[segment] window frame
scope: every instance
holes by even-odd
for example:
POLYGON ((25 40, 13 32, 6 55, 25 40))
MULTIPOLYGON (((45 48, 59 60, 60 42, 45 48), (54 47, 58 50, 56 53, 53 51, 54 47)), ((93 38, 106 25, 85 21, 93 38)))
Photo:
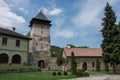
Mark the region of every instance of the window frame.
POLYGON ((16 47, 20 47, 20 40, 16 40, 16 45, 15 43, 16 47))
POLYGON ((8 39, 9 38, 3 37, 2 40, 2 45, 7 45, 8 39))

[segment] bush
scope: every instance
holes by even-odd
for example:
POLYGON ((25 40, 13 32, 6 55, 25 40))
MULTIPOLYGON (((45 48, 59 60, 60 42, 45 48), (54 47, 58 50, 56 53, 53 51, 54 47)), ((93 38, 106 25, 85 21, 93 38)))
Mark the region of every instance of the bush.
POLYGON ((61 75, 61 73, 62 72, 58 71, 58 75, 61 75))
POLYGON ((78 77, 89 76, 89 73, 85 72, 85 70, 78 70, 76 76, 78 77))
POLYGON ((86 71, 82 69, 78 69, 77 72, 84 72, 86 71))
POLYGON ((23 66, 27 65, 25 61, 23 64, 23 66))
POLYGON ((85 72, 83 72, 83 76, 89 76, 89 73, 85 72))
POLYGON ((67 71, 64 71, 64 75, 68 75, 67 71))
POLYGON ((56 73, 57 72, 52 72, 52 76, 53 74, 55 77, 56 73))
POLYGON ((109 72, 109 67, 108 63, 105 63, 105 71, 108 72, 109 72))

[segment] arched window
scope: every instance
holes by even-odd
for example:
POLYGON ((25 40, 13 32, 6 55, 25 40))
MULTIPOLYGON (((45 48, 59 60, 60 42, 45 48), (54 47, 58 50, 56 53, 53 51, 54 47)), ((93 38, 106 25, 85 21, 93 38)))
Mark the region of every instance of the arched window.
POLYGON ((94 67, 94 62, 92 62, 92 67, 94 67))
POLYGON ((9 58, 7 54, 3 53, 1 54, 0 55, 0 63, 8 63, 8 58, 9 58))
POLYGON ((83 62, 82 66, 83 70, 87 70, 87 63, 85 62, 83 62))
POLYGON ((13 56, 12 59, 12 63, 16 64, 20 64, 21 62, 21 56, 17 54, 13 56))

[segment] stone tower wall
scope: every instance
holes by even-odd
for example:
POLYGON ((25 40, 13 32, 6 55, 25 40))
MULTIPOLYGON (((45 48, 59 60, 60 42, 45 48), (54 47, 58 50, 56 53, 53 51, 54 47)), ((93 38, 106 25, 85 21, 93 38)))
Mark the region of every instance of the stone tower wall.
POLYGON ((31 30, 31 34, 30 35, 32 39, 30 42, 30 44, 29 51, 30 51, 33 58, 32 63, 33 64, 37 66, 39 61, 42 60, 43 60, 46 68, 49 67, 49 63, 51 55, 50 52, 50 26, 45 24, 35 23, 33 25, 32 23, 31 30))

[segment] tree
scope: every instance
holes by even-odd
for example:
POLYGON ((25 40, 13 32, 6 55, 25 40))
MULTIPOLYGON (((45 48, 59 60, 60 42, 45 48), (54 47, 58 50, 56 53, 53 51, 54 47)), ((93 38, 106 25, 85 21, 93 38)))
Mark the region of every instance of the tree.
POLYGON ((57 59, 57 65, 60 66, 62 65, 64 60, 63 60, 62 56, 58 56, 57 59))
POLYGON ((101 30, 103 38, 102 44, 101 45, 103 53, 103 59, 105 63, 109 63, 112 64, 114 74, 116 71, 116 65, 117 63, 115 62, 119 62, 116 60, 118 60, 117 56, 118 56, 117 52, 119 51, 115 50, 116 49, 118 48, 115 48, 116 44, 116 39, 114 38, 118 35, 118 31, 117 28, 115 24, 116 20, 116 17, 114 11, 113 11, 111 6, 110 6, 108 2, 107 3, 105 8, 105 12, 104 15, 105 15, 103 19, 101 20, 103 20, 102 25, 103 25, 103 29, 101 30))
POLYGON ((74 75, 76 75, 77 71, 77 64, 75 59, 74 52, 72 52, 71 55, 71 73, 74 75))
POLYGON ((30 37, 30 31, 25 35, 28 37, 30 37))
POLYGON ((100 63, 99 59, 96 59, 96 71, 100 71, 100 63))
POLYGON ((108 72, 109 72, 109 67, 108 63, 103 64, 105 65, 105 71, 108 72))
POLYGON ((78 46, 71 44, 70 43, 70 47, 73 48, 90 48, 87 46, 78 46))

